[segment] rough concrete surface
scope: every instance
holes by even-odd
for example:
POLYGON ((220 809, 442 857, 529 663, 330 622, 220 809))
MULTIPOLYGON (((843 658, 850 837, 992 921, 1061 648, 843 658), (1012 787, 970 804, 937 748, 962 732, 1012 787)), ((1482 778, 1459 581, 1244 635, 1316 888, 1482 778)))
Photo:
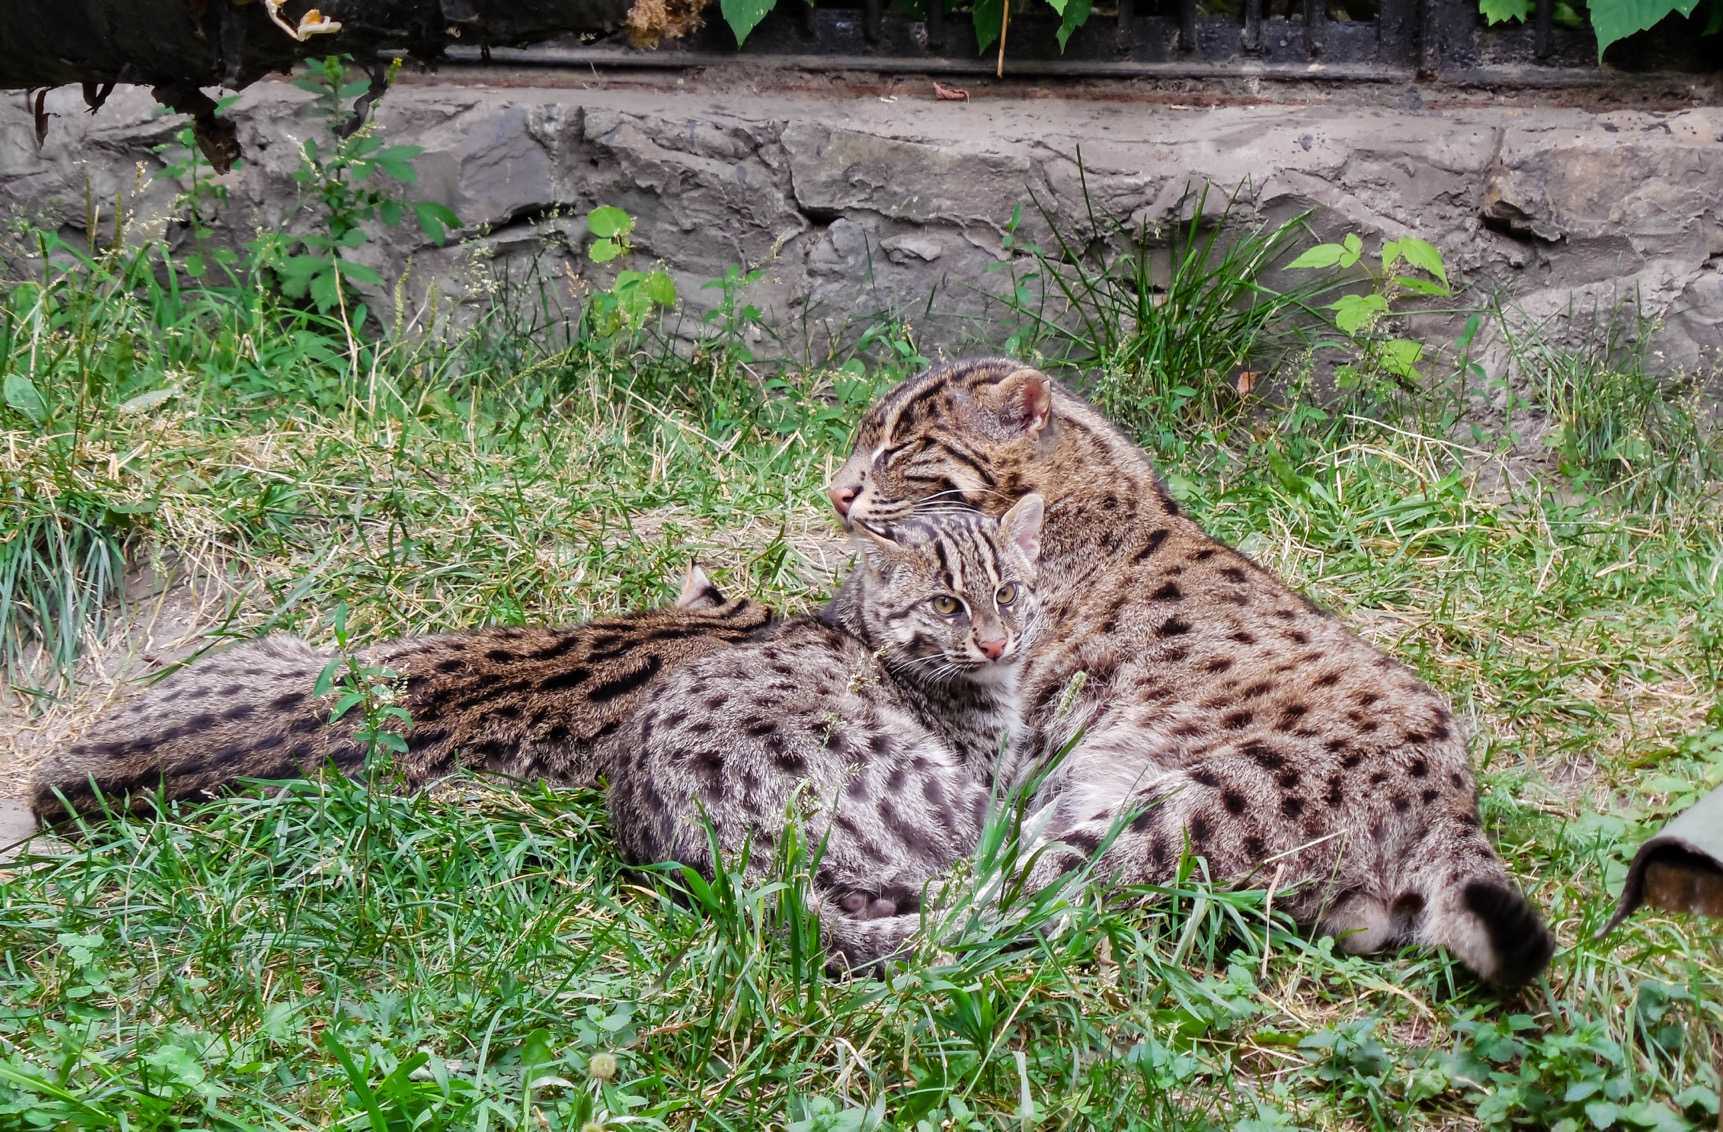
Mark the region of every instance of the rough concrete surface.
MULTIPOLYGON (((1414 89, 1357 88, 1345 96, 1203 106, 1031 93, 938 103, 925 80, 721 85, 694 78, 602 82, 560 72, 457 71, 400 83, 378 116, 389 140, 423 145, 417 194, 450 204, 466 223, 467 239, 437 249, 409 226, 384 231, 366 251, 390 278, 408 268, 407 295, 439 294, 438 311, 457 311, 489 289, 543 285, 560 301, 598 277, 582 256, 585 211, 606 202, 635 214, 637 257, 664 261, 695 308, 715 306, 720 292, 699 286, 736 264, 766 269, 749 295, 791 350, 815 349, 888 313, 911 321, 923 346, 956 350, 983 339, 976 317, 1000 318, 1013 258, 1003 239, 1014 208, 1023 207, 1023 239, 1047 242, 1037 201, 1074 237, 1090 235, 1076 157, 1081 149, 1090 200, 1114 214, 1165 227, 1191 215, 1198 187, 1209 184, 1208 212, 1239 192, 1229 223, 1246 224, 1311 210, 1318 233, 1359 232, 1368 239, 1414 233, 1436 244, 1474 295, 1505 295, 1535 319, 1632 298, 1664 325, 1657 343, 1672 370, 1708 365, 1723 348, 1723 107, 1604 111, 1505 98, 1430 108, 1414 89)), ((177 191, 151 147, 169 140, 179 120, 158 115, 146 91, 124 88, 93 118, 71 88, 51 93, 49 134, 41 148, 17 99, 0 105, 0 216, 29 217, 81 239, 90 200, 107 216, 119 196, 135 217, 133 234, 184 231, 170 221, 177 191)), ((319 130, 304 93, 279 82, 250 87, 234 107, 248 164, 225 178, 233 195, 218 224, 230 238, 309 223, 291 179, 299 140, 319 130)))

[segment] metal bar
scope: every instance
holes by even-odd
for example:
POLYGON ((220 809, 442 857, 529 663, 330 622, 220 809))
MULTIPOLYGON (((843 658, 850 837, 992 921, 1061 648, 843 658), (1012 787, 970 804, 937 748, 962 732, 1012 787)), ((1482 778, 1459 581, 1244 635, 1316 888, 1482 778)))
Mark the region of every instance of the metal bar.
POLYGON ((1242 38, 1242 47, 1245 52, 1256 53, 1262 51, 1262 30, 1263 0, 1245 0, 1244 13, 1244 28, 1242 38))
MULTIPOLYGON (((1011 73, 1021 77, 1064 77, 1081 78, 1126 77, 1181 79, 1242 79, 1403 83, 1413 76, 1409 67, 1372 64, 1274 64, 1251 61, 1229 64, 1210 63, 1024 59, 1012 62, 1011 73)), ((490 65, 587 69, 606 65, 621 70, 667 70, 733 64, 738 56, 733 52, 619 49, 596 47, 492 48, 490 65)), ((973 59, 939 57, 897 58, 863 55, 749 54, 748 64, 785 70, 956 75, 991 75, 995 67, 992 57, 973 59)), ((445 61, 452 66, 479 66, 477 48, 450 47, 445 61)))
POLYGON ((945 36, 945 21, 944 0, 926 0, 926 42, 930 48, 938 48, 944 46, 945 36))
POLYGON ((808 38, 817 38, 818 32, 818 11, 812 3, 803 4, 802 34, 808 38))
POLYGON ((878 43, 880 39, 882 12, 882 0, 864 0, 864 10, 863 35, 868 43, 878 43))
MULTIPOLYGON (((1025 59, 1013 63, 1013 74, 1023 77, 1197 79, 1371 83, 1404 83, 1415 77, 1415 69, 1404 65, 1324 63, 1278 64, 1251 60, 1233 63, 1046 60, 1025 59)), ((512 67, 585 72, 568 78, 570 82, 589 83, 594 68, 608 67, 621 72, 666 71, 733 65, 738 58, 734 51, 639 50, 595 45, 587 47, 490 48, 490 61, 481 61, 479 47, 452 46, 446 50, 444 78, 465 69, 498 71, 512 67)), ((1443 86, 1546 90, 1628 87, 1667 94, 1670 74, 1636 76, 1586 67, 1493 64, 1449 69, 1438 76, 1443 86)), ((749 54, 748 64, 783 71, 958 75, 991 75, 993 61, 935 57, 894 57, 802 54, 749 54)), ((1692 90, 1709 94, 1718 88, 1714 78, 1697 74, 1680 76, 1692 90)), ((406 71, 399 82, 427 82, 406 71)), ((545 85, 558 85, 554 73, 545 78, 545 85)), ((404 52, 385 52, 386 57, 405 56, 404 52)))
POLYGON ((1194 53, 1198 48, 1196 29, 1196 0, 1178 0, 1178 15, 1180 50, 1185 53, 1194 53))
POLYGON ((1554 0, 1537 0, 1535 22, 1535 57, 1541 60, 1547 58, 1553 50, 1553 12, 1554 0))
POLYGON ((1134 0, 1118 0, 1117 30, 1116 41, 1117 50, 1122 54, 1130 52, 1134 44, 1135 8, 1134 0))
POLYGON ((1327 16, 1327 0, 1304 0, 1305 39, 1308 56, 1313 59, 1320 57, 1324 50, 1327 16))

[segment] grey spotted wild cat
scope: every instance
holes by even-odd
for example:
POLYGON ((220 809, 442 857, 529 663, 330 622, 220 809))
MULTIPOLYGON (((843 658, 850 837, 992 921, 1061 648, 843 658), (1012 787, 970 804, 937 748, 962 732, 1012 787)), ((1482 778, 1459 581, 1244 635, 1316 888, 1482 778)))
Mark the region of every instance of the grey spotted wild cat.
MULTIPOLYGON (((463 766, 589 786, 613 760, 624 724, 675 666, 754 637, 771 625, 771 610, 747 599, 726 600, 697 565, 691 566, 673 607, 558 629, 498 627, 383 642, 358 654, 363 664, 384 666, 398 675, 404 705, 413 719, 399 768, 408 784, 422 784, 463 766)), ((168 799, 194 796, 242 777, 283 778, 310 774, 331 763, 350 774, 364 761, 366 746, 355 739, 356 712, 332 724, 328 699, 312 694, 318 676, 336 655, 293 637, 276 635, 228 649, 192 664, 103 718, 82 741, 42 763, 32 800, 39 819, 49 821, 96 806, 96 788, 114 804, 148 805, 159 788, 168 799)))
POLYGON ((792 619, 770 636, 678 667, 636 721, 611 778, 610 813, 624 856, 638 864, 675 860, 712 874, 706 819, 720 851, 755 880, 768 871, 787 819, 799 823, 802 843, 819 856, 812 897, 835 967, 868 967, 893 954, 920 922, 916 910, 924 886, 974 849, 986 814, 997 758, 1018 732, 1017 672, 1039 626, 1036 580, 1042 512, 1041 499, 1028 494, 995 521, 974 511, 903 517, 889 525, 858 525, 865 542, 860 562, 823 614, 792 619))
POLYGON ((1276 904, 1358 953, 1411 941, 1448 948, 1482 977, 1504 985, 1521 984, 1546 966, 1554 943, 1479 827, 1474 780, 1460 732, 1444 700, 1408 670, 1183 515, 1140 450, 1098 413, 1048 376, 1011 360, 982 360, 933 369, 890 391, 864 416, 852 454, 829 486, 833 505, 851 526, 898 523, 928 507, 968 506, 997 515, 1031 492, 1047 500, 1039 587, 1046 625, 1021 674, 1025 719, 1037 755, 1082 736, 1035 798, 1051 808, 1054 846, 1040 880, 1097 849, 1115 820, 1127 822, 1100 862, 1102 874, 1126 883, 1168 881, 1186 845, 1221 880, 1277 887, 1276 904))

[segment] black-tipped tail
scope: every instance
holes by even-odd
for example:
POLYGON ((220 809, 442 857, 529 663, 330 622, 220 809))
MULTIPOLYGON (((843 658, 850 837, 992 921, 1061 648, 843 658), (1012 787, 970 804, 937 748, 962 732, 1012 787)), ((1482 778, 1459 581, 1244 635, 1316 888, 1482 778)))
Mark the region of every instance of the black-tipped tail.
POLYGON ((1473 880, 1463 890, 1463 906, 1484 927, 1496 960, 1495 969, 1489 973, 1489 981, 1504 988, 1518 987, 1536 977, 1548 964, 1555 950, 1555 942, 1537 912, 1521 893, 1511 887, 1493 881, 1473 880))

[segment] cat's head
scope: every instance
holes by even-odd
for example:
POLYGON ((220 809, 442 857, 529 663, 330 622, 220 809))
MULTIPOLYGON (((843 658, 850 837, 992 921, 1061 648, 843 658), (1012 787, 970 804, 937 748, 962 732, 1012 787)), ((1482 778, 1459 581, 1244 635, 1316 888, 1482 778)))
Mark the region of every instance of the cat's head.
POLYGON ((975 680, 994 679, 1016 669, 1037 628, 1038 601, 1035 589, 1043 512, 1040 495, 1025 496, 997 520, 978 512, 959 509, 910 516, 890 524, 861 523, 856 526, 863 550, 851 616, 860 619, 864 638, 879 648, 886 662, 920 679, 935 681, 957 676, 975 680))
POLYGON ((901 384, 872 406, 859 425, 852 453, 828 485, 829 500, 851 530, 864 523, 876 525, 895 523, 920 508, 969 507, 997 515, 1037 484, 1028 481, 1028 470, 1050 450, 1055 429, 1054 384, 1045 374, 1015 361, 994 359, 962 362, 930 370, 901 384))

